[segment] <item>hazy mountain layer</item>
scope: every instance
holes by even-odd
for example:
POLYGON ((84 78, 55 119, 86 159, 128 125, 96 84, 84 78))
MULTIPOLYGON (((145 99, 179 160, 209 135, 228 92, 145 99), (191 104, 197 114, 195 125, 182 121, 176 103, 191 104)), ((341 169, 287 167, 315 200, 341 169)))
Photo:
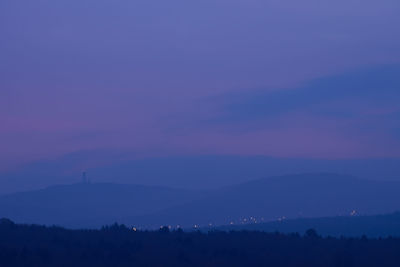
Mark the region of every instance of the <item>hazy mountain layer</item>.
POLYGON ((400 182, 371 181, 331 174, 303 174, 268 178, 206 192, 201 192, 159 187, 113 184, 79 184, 50 187, 42 190, 13 194, 0 197, 0 217, 6 217, 21 223, 56 224, 69 227, 97 227, 117 221, 129 225, 151 228, 167 225, 187 227, 213 225, 239 224, 253 221, 262 222, 275 221, 280 218, 321 217, 348 215, 352 213, 367 215, 389 213, 400 210, 400 182))
POLYGON ((207 228, 206 230, 214 229, 221 230, 240 230, 261 231, 270 232, 293 233, 303 233, 309 229, 315 229, 320 234, 324 236, 347 236, 360 237, 363 235, 370 237, 386 237, 390 236, 395 237, 400 237, 400 212, 386 215, 364 216, 348 216, 336 217, 314 218, 308 218, 289 220, 283 220, 265 223, 255 223, 244 225, 231 225, 214 228, 207 228))
POLYGON ((0 197, 0 217, 6 217, 21 223, 55 224, 70 227, 98 227, 118 221, 121 217, 128 216, 137 216, 156 212, 194 199, 202 195, 198 192, 160 187, 141 186, 137 185, 105 184, 100 183, 98 184, 80 184, 53 186, 42 190, 17 193, 0 197))

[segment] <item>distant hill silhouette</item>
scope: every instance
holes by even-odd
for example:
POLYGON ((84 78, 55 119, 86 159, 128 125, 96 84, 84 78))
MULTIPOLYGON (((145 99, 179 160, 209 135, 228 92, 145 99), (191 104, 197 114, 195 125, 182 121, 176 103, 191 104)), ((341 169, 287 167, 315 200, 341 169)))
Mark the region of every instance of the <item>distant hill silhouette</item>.
POLYGON ((0 173, 0 195, 23 191, 37 190, 55 184, 62 184, 80 182, 80 170, 86 170, 90 179, 97 182, 110 182, 124 184, 134 184, 163 186, 192 189, 217 189, 221 187, 244 183, 264 177, 280 176, 301 173, 319 172, 342 173, 362 178, 374 180, 400 180, 400 158, 386 159, 336 159, 275 158, 263 156, 204 155, 198 156, 178 156, 136 159, 136 152, 115 150, 90 150, 71 153, 55 159, 39 161, 21 165, 17 168, 0 173))
POLYGON ((361 180, 354 177, 320 173, 321 174, 307 174, 273 177, 206 192, 199 192, 159 187, 113 184, 79 184, 50 187, 42 190, 13 194, 0 197, 0 217, 7 217, 19 223, 55 224, 67 227, 98 227, 115 222, 147 228, 157 228, 161 225, 179 226, 190 228, 196 225, 202 227, 209 224, 216 225, 237 224, 246 218, 252 217, 259 221, 275 221, 283 216, 288 219, 348 215, 355 210, 358 214, 367 215, 391 213, 400 210, 400 182, 392 182, 361 180))
POLYGON ((229 224, 230 222, 239 223, 240 219, 254 217, 259 220, 272 221, 282 217, 290 218, 309 217, 318 217, 348 215, 355 209, 359 214, 379 214, 395 212, 400 209, 400 182, 388 182, 363 180, 348 176, 320 173, 322 174, 305 174, 275 177, 263 179, 225 188, 212 192, 205 198, 200 199, 175 207, 153 215, 139 218, 132 218, 125 222, 136 221, 146 223, 157 221, 163 224, 179 224, 188 226, 213 224, 214 225, 229 224))
POLYGON ((55 224, 73 228, 82 227, 97 227, 119 221, 121 217, 132 216, 137 216, 156 212, 194 199, 201 196, 200 192, 191 191, 161 187, 104 183, 87 184, 83 184, 62 185, 49 187, 41 190, 17 193, 3 196, 0 196, 0 217, 6 217, 18 222, 24 223, 55 224))
POLYGON ((283 220, 265 223, 254 223, 243 225, 229 225, 213 228, 205 228, 206 231, 210 230, 235 231, 243 230, 254 231, 276 232, 287 233, 303 233, 308 229, 314 229, 320 234, 324 236, 333 236, 338 237, 342 236, 351 237, 360 237, 364 235, 375 238, 380 237, 400 237, 400 212, 396 212, 396 213, 384 215, 364 216, 348 216, 317 218, 305 218, 289 220, 283 220))

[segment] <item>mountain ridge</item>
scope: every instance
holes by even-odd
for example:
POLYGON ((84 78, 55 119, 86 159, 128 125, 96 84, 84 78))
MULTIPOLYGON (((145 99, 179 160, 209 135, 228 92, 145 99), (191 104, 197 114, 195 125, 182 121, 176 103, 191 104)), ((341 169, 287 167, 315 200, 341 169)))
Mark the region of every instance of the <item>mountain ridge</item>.
POLYGON ((0 196, 0 217, 7 217, 17 222, 28 223, 55 224, 74 228, 79 227, 97 227, 116 222, 148 228, 153 228, 166 225, 187 227, 213 225, 223 225, 231 223, 239 223, 245 218, 253 217, 267 221, 273 221, 283 217, 291 219, 302 217, 323 217, 347 215, 353 210, 366 215, 389 213, 400 210, 400 182, 364 180, 349 176, 326 173, 310 173, 302 174, 270 177, 209 191, 195 191, 157 186, 130 185, 106 183, 59 185, 40 190, 0 196))

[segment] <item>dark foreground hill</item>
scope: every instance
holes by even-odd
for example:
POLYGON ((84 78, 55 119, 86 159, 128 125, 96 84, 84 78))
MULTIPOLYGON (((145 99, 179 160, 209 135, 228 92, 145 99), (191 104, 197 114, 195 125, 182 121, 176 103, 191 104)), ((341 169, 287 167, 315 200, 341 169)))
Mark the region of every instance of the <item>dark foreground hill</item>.
POLYGON ((3 218, 0 222, 0 266, 132 266, 289 266, 367 266, 400 266, 400 239, 393 238, 379 239, 355 238, 323 238, 317 235, 314 230, 309 230, 304 236, 297 234, 288 235, 276 233, 254 232, 210 232, 206 234, 198 232, 170 231, 166 228, 151 232, 135 231, 120 225, 115 225, 98 230, 69 230, 53 227, 48 228, 40 226, 17 225, 3 218))
POLYGON ((364 235, 371 237, 386 237, 391 236, 400 237, 400 212, 391 214, 371 216, 346 216, 336 217, 314 218, 307 218, 288 220, 283 220, 265 223, 255 223, 243 225, 231 225, 218 227, 217 230, 228 231, 234 230, 239 231, 243 230, 252 231, 278 232, 285 233, 301 233, 311 228, 314 229, 323 236, 334 236, 338 237, 342 236, 351 237, 360 237, 364 235))

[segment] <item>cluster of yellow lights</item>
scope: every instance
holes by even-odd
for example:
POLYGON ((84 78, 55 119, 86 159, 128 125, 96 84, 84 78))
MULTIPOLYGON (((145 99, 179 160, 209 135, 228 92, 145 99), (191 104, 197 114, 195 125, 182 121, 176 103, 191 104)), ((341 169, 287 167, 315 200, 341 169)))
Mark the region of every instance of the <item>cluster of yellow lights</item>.
MULTIPOLYGON (((248 218, 241 218, 239 221, 239 223, 244 224, 251 223, 255 223, 264 222, 264 218, 263 217, 259 218, 259 220, 255 217, 251 216, 248 218)), ((355 216, 359 213, 355 210, 353 210, 350 212, 350 216, 355 216)), ((287 219, 287 217, 286 216, 282 216, 278 218, 277 221, 282 221, 287 219)), ((193 228, 197 228, 196 229, 200 227, 198 224, 194 224, 193 227, 193 228)), ((138 232, 138 228, 134 227, 131 229, 136 232, 137 230, 138 232)), ((234 221, 230 221, 229 223, 230 225, 234 225, 235 223, 234 221)), ((180 225, 176 225, 176 229, 182 228, 181 227, 180 225)), ((211 227, 213 226, 213 223, 209 223, 208 226, 211 227)), ((172 229, 172 226, 170 225, 166 226, 170 229, 172 229)), ((165 226, 160 226, 160 228, 163 228, 165 226)))
POLYGON ((286 219, 286 217, 284 216, 281 217, 280 218, 279 216, 278 221, 282 221, 286 219))

